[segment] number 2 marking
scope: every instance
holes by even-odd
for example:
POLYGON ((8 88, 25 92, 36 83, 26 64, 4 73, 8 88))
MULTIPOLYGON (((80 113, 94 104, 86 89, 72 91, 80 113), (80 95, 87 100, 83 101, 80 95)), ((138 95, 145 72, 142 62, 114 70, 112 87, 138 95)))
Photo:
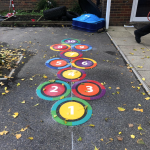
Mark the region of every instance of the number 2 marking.
POLYGON ((72 109, 71 110, 71 115, 74 115, 74 106, 69 106, 68 108, 72 109))
POLYGON ((52 86, 52 89, 54 87, 54 89, 49 92, 57 92, 59 91, 55 91, 59 88, 57 86, 52 86))
POLYGON ((61 61, 57 61, 56 64, 57 65, 61 65, 61 61))
POLYGON ((89 92, 93 92, 93 87, 91 86, 86 86, 86 87, 88 91, 89 92))

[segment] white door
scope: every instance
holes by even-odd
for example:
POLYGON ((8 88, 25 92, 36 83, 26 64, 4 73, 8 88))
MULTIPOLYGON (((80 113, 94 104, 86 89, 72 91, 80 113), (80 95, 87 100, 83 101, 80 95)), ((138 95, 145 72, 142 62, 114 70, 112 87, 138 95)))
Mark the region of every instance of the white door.
POLYGON ((132 10, 130 20, 130 22, 136 22, 140 21, 138 22, 143 21, 148 21, 147 16, 150 11, 150 0, 133 0, 132 10))

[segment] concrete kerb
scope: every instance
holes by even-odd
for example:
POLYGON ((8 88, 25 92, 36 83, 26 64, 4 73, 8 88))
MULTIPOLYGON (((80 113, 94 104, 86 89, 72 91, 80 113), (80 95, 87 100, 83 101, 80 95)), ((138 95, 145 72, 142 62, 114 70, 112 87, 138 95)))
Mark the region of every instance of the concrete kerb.
POLYGON ((141 83, 143 87, 150 96, 150 89, 146 83, 141 79, 141 77, 134 67, 133 65, 132 67, 132 65, 128 60, 127 58, 121 50, 114 41, 108 32, 106 32, 109 37, 113 43, 120 53, 124 59, 127 63, 128 65, 129 63, 129 68, 130 66, 133 72, 137 78, 141 83))

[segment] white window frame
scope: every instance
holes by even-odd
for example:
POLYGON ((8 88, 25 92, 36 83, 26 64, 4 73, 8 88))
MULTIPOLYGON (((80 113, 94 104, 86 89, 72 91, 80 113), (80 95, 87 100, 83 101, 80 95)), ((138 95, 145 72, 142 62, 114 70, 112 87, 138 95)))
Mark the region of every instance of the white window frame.
POLYGON ((132 9, 130 18, 130 22, 148 22, 148 21, 147 17, 136 17, 136 13, 138 4, 138 0, 133 0, 132 9))

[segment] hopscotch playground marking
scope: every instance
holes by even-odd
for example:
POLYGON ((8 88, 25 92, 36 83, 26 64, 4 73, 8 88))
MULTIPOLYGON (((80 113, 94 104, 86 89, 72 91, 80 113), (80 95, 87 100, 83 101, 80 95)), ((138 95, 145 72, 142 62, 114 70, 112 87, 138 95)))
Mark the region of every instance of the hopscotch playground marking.
POLYGON ((36 92, 38 96, 44 100, 52 101, 59 100, 52 106, 51 110, 51 114, 53 119, 57 122, 63 125, 70 126, 74 126, 79 125, 84 123, 90 119, 92 115, 92 108, 89 103, 84 100, 95 100, 100 98, 104 96, 106 91, 104 86, 100 83, 96 81, 92 80, 82 80, 86 77, 86 73, 83 69, 91 69, 97 66, 97 62, 95 60, 88 58, 80 58, 84 55, 80 52, 83 51, 87 51, 92 50, 92 46, 91 46, 87 44, 80 44, 80 40, 71 38, 69 38, 61 41, 62 44, 55 44, 51 46, 50 47, 51 50, 56 51, 60 51, 60 57, 63 57, 61 58, 53 58, 49 60, 46 61, 45 65, 50 68, 55 69, 59 69, 57 76, 60 80, 50 80, 39 85, 37 88, 36 92), (71 93, 71 97, 67 97, 71 92, 71 90, 76 97, 72 97, 71 93), (71 86, 67 83, 65 82, 70 82, 71 86), (76 82, 72 85, 72 84, 73 82, 76 82))

